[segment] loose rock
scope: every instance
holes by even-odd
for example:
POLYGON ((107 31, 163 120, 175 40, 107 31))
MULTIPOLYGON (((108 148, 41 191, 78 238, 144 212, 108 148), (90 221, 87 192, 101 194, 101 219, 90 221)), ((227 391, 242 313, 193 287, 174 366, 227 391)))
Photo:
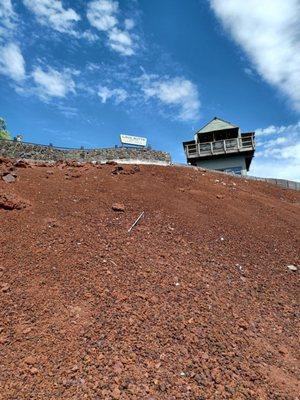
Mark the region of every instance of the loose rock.
MULTIPOLYGON (((223 176, 190 168, 143 165, 142 173, 127 174, 133 167, 121 164, 127 175, 110 175, 115 166, 103 165, 102 169, 86 164, 81 168, 46 163, 46 169, 39 166, 18 171, 21 178, 15 185, 8 185, 0 178, 1 201, 29 199, 32 205, 23 211, 0 211, 0 398, 24 400, 52 398, 58 400, 88 399, 125 400, 295 400, 299 395, 299 368, 298 355, 299 331, 297 327, 299 290, 297 239, 299 193, 258 182, 245 183, 240 179, 226 176, 227 186, 214 184, 214 179, 223 176), (126 231, 143 209, 147 217, 132 236, 126 231), (82 172, 82 178, 65 181, 64 174, 76 170, 82 172), (122 204, 125 214, 111 210, 115 203, 122 204), (291 263, 298 268, 297 272, 292 272, 286 267, 291 263), (237 181, 239 190, 232 191, 232 181, 237 181), (46 170, 53 170, 54 174, 47 179, 46 170), (224 195, 225 201, 217 199, 217 194, 224 195)), ((10 173, 12 165, 0 163, 0 170, 10 173)))
POLYGON ((30 369, 30 373, 33 375, 34 375, 38 374, 39 370, 35 367, 34 367, 30 369))
POLYGON ((117 175, 121 173, 121 172, 125 170, 124 169, 121 165, 120 167, 118 164, 112 172, 113 175, 117 175))
POLYGON ((112 206, 112 210, 114 211, 121 212, 125 212, 125 207, 123 203, 114 203, 112 206))
POLYGON ((7 283, 3 283, 5 284, 2 284, 1 288, 2 292, 6 293, 7 292, 9 291, 10 287, 11 286, 7 283))
POLYGON ((12 183, 16 181, 16 177, 13 174, 9 173, 7 174, 6 174, 2 176, 2 180, 3 180, 7 183, 12 183))
POLYGON ((29 168, 31 167, 29 163, 23 160, 17 160, 14 164, 15 167, 20 168, 29 168))
POLYGON ((24 360, 25 364, 32 365, 36 364, 36 359, 32 356, 27 356, 24 360))
POLYGON ((6 194, 0 193, 0 209, 11 210, 20 210, 26 208, 29 204, 30 203, 26 201, 21 199, 17 196, 12 194, 6 194))

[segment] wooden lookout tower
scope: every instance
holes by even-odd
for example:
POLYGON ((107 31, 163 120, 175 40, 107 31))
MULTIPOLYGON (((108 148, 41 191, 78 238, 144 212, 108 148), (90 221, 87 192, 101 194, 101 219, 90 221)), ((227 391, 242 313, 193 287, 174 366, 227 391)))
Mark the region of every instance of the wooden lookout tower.
POLYGON ((183 145, 188 164, 215 170, 231 172, 237 174, 246 175, 249 170, 250 166, 255 150, 255 132, 241 133, 240 128, 230 123, 216 117, 194 134, 194 140, 183 142, 183 145))

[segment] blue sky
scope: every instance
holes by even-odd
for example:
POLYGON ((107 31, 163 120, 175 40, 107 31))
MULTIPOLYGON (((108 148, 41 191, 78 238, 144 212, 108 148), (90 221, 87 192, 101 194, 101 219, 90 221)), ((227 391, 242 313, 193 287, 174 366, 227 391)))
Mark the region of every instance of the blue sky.
POLYGON ((153 148, 169 151, 176 162, 185 162, 181 141, 191 139, 195 131, 216 116, 240 126, 243 131, 257 130, 257 151, 250 173, 254 175, 277 177, 300 180, 300 0, 294 0, 156 0, 0 0, 0 115, 4 117, 12 134, 23 134, 25 141, 68 147, 109 147, 118 144, 120 133, 147 137, 153 148))

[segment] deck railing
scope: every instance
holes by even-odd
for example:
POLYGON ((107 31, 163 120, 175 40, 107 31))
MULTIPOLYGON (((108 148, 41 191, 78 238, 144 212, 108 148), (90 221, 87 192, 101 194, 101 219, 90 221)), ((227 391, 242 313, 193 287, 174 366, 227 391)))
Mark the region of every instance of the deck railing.
POLYGON ((255 144, 253 136, 246 136, 242 137, 211 142, 188 144, 185 147, 185 151, 188 158, 199 157, 204 157, 206 156, 223 154, 241 152, 246 151, 250 151, 255 149, 255 144))

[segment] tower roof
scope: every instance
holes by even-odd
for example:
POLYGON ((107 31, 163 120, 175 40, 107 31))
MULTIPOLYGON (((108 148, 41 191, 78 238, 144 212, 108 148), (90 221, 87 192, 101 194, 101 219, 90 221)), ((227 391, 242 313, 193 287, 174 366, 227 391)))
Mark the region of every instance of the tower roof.
POLYGON ((197 133, 202 133, 215 131, 220 130, 235 128, 239 128, 229 122, 228 122, 217 117, 215 117, 215 118, 201 128, 197 133))

